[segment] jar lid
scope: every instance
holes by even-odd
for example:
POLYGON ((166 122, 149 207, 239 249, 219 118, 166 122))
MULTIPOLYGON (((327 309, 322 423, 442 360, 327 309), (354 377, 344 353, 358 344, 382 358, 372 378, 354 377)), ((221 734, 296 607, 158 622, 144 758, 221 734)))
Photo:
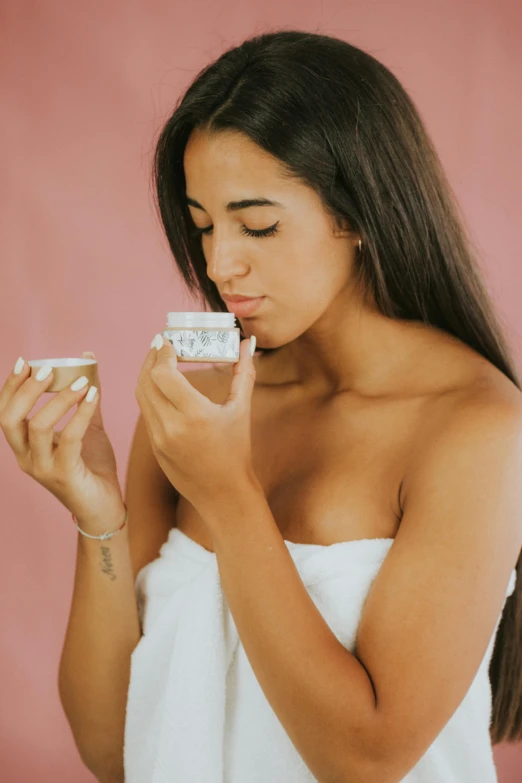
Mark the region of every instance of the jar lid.
POLYGON ((174 328, 187 327, 185 328, 211 327, 222 328, 231 327, 235 327, 235 317, 234 313, 222 312, 215 312, 198 311, 194 312, 167 312, 167 327, 174 328))

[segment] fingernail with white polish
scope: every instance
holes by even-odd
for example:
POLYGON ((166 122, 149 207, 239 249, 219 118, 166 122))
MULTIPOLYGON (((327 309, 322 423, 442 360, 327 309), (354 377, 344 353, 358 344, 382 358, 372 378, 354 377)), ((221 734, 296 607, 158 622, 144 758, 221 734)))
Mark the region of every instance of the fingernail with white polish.
POLYGON ((16 362, 16 363, 14 367, 14 374, 17 375, 21 373, 25 363, 23 358, 19 357, 16 362))
POLYGON ((162 335, 158 333, 153 339, 151 347, 156 347, 157 350, 160 350, 163 346, 163 337, 162 335))
POLYGON ((76 380, 71 384, 70 389, 73 391, 77 391, 83 388, 88 383, 88 379, 86 376, 82 376, 76 380))
POLYGON ((250 339, 251 346, 250 347, 250 352, 252 356, 254 355, 256 347, 256 336, 254 335, 252 335, 250 339))
POLYGON ((46 379, 49 376, 53 369, 51 365, 45 365, 41 367, 40 368, 35 377, 36 381, 41 381, 46 379))
POLYGON ((85 401, 90 402, 92 402, 95 397, 97 393, 97 387, 95 386, 91 386, 85 398, 85 401))

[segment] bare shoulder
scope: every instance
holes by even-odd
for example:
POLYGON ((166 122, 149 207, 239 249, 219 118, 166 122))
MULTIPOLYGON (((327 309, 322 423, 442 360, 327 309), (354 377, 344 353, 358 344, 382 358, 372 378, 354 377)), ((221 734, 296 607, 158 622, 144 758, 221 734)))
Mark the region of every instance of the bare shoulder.
POLYGON ((464 397, 476 398, 485 403, 490 403, 506 409, 512 407, 514 411, 522 409, 522 392, 511 379, 484 357, 480 356, 476 358, 475 366, 476 370, 470 383, 462 389, 464 397))
POLYGON ((471 444, 476 437, 477 445, 487 449, 488 445, 497 442, 505 444, 508 454, 510 447, 522 447, 522 393, 504 374, 495 372, 488 375, 456 397, 453 405, 448 406, 444 430, 448 433, 447 442, 453 434, 456 448, 460 445, 456 436, 461 435, 463 439, 468 437, 471 444))
POLYGON ((467 420, 476 419, 478 425, 482 424, 486 427, 505 424, 515 427, 522 422, 522 391, 502 372, 485 360, 485 364, 472 382, 460 390, 454 397, 453 404, 448 406, 448 414, 452 420, 467 420))
POLYGON ((522 391, 502 372, 486 360, 481 359, 474 364, 470 362, 468 381, 432 398, 427 404, 418 430, 415 434, 413 447, 404 473, 400 494, 402 506, 416 475, 421 472, 423 465, 431 462, 436 447, 444 442, 444 448, 449 449, 451 441, 457 450, 465 437, 476 438, 477 446, 498 434, 511 439, 515 447, 518 440, 522 445, 522 391))

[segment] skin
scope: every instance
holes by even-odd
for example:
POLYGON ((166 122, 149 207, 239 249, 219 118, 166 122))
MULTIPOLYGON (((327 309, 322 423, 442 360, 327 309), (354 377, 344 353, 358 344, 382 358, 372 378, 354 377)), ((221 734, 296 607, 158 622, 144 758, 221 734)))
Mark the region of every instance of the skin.
POLYGON ((255 333, 258 348, 278 348, 272 355, 257 358, 257 384, 297 385, 305 394, 330 396, 342 392, 371 397, 397 392, 402 388, 413 390, 439 383, 441 366, 436 369, 436 348, 443 348, 444 376, 446 382, 462 371, 462 354, 472 355, 469 349, 442 331, 420 323, 387 318, 379 312, 372 301, 364 301, 354 282, 354 266, 360 235, 345 224, 340 227, 326 211, 315 191, 297 180, 283 177, 281 163, 239 132, 222 132, 215 137, 196 129, 187 143, 184 159, 187 197, 197 201, 204 209, 188 205, 194 224, 199 228, 212 228, 201 239, 208 275, 221 293, 266 296, 255 316, 239 319, 247 337, 255 333), (227 213, 228 201, 261 197, 281 202, 282 207, 258 206, 227 213), (244 235, 242 227, 257 231, 277 224, 276 235, 260 238, 244 235))

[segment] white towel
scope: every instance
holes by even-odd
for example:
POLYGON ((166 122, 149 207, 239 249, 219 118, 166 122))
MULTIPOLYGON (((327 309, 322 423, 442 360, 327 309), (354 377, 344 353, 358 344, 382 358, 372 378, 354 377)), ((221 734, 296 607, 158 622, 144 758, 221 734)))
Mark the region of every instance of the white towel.
MULTIPOLYGON (((124 758, 126 783, 302 783, 316 780, 292 744, 259 685, 242 646, 221 585, 216 556, 173 527, 156 560, 144 567, 136 578, 136 594, 144 634, 132 654, 126 718, 124 758)), ((357 629, 369 590, 394 540, 383 538, 344 542, 328 546, 285 542, 308 592, 337 639, 353 653, 357 629)), ((487 650, 472 685, 455 713, 417 764, 403 780, 408 783, 460 783, 467 781, 498 783, 489 735, 492 696, 487 672, 501 613, 487 650)), ((516 573, 513 569, 505 597, 515 588, 516 573)))

